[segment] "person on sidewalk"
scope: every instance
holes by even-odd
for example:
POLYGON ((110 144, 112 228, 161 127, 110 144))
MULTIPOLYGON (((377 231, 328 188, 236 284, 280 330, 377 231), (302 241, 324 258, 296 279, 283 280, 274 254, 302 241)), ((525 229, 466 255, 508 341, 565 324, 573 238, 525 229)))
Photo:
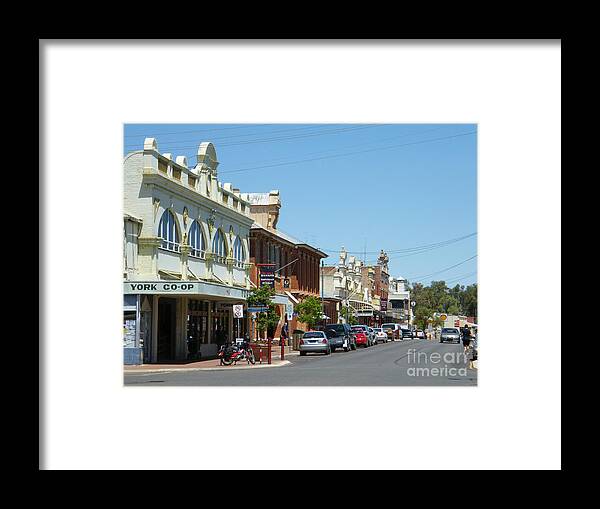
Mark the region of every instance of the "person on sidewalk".
POLYGON ((470 347, 471 341, 471 335, 469 327, 466 325, 462 328, 461 332, 461 336, 463 345, 464 354, 467 355, 470 347))
POLYGON ((477 369, 476 365, 475 364, 475 360, 476 362, 478 357, 477 350, 477 341, 476 337, 474 337, 472 343, 471 356, 469 362, 469 369, 477 369))

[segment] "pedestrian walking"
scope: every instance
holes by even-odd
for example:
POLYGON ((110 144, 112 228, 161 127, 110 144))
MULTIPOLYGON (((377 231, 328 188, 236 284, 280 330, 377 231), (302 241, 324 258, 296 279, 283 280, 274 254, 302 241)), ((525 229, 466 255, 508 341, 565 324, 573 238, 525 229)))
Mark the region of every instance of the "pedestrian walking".
POLYGON ((472 341, 471 358, 470 356, 469 365, 469 369, 478 369, 475 365, 475 360, 476 362, 478 357, 477 352, 477 340, 475 336, 472 341))
POLYGON ((464 354, 467 355, 471 342, 471 333, 469 328, 466 324, 462 329, 461 332, 462 342, 463 344, 464 354))

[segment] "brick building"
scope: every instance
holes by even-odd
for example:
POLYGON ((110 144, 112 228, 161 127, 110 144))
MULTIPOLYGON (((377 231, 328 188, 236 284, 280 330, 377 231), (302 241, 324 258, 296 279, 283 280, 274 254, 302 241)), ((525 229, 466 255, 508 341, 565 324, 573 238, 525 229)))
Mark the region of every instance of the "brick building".
POLYGON ((274 335, 275 339, 280 337, 282 327, 287 321, 289 334, 298 329, 307 330, 306 324, 300 323, 291 312, 294 306, 310 295, 320 299, 320 264, 322 259, 327 257, 326 253, 277 229, 281 202, 278 190, 267 193, 247 193, 242 195, 245 200, 250 203, 250 216, 255 220, 251 227, 249 240, 251 269, 250 278, 255 285, 259 285, 259 265, 264 264, 273 264, 275 273, 275 289, 279 296, 285 295, 288 299, 287 305, 277 303, 280 320, 274 335))

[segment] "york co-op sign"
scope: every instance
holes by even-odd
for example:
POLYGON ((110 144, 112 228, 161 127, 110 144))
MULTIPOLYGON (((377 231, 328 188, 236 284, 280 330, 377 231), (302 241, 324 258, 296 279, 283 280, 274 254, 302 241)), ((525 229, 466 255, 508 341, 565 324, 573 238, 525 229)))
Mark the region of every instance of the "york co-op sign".
POLYGON ((124 283, 124 294, 186 294, 203 295, 215 297, 223 297, 239 299, 246 299, 250 293, 247 289, 231 287, 204 282, 184 281, 163 281, 145 282, 129 281, 124 283))
POLYGON ((192 291, 195 287, 194 283, 178 283, 168 282, 164 283, 128 283, 126 284, 133 293, 147 293, 170 292, 181 292, 186 293, 192 291))

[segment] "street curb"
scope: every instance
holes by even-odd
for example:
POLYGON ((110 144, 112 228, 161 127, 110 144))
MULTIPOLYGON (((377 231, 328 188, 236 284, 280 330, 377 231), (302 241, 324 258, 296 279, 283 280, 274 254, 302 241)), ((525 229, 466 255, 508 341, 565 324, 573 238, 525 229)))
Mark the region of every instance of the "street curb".
POLYGON ((263 368, 272 368, 285 366, 291 364, 291 361, 285 360, 280 362, 277 364, 257 364, 253 365, 236 367, 232 366, 219 366, 203 368, 173 368, 163 369, 141 370, 124 370, 125 375, 145 374, 152 373, 184 372, 205 371, 217 371, 221 370, 226 371, 232 371, 252 369, 263 368))

